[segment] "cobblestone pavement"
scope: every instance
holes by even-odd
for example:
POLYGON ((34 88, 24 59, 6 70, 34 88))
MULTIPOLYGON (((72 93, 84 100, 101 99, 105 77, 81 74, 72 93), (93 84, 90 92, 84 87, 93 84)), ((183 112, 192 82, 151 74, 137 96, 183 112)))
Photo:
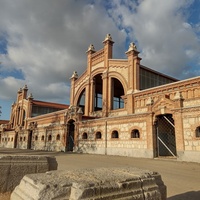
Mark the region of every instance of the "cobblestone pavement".
POLYGON ((89 168, 106 167, 108 168, 115 167, 132 166, 140 168, 159 172, 161 175, 164 182, 167 187, 168 200, 200 200, 200 164, 195 163, 181 162, 177 161, 173 159, 152 159, 136 158, 116 156, 95 155, 87 154, 80 154, 57 152, 49 152, 28 150, 10 149, 0 148, 0 154, 18 154, 51 155, 56 157, 58 164, 58 170, 76 169, 83 168, 89 168))

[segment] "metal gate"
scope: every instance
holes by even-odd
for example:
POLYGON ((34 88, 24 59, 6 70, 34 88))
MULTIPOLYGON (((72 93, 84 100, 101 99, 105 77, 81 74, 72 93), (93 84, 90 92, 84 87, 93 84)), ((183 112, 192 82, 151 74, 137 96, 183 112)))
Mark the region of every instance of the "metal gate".
POLYGON ((175 130, 174 121, 171 114, 167 114, 165 115, 161 115, 157 116, 156 126, 157 146, 156 144, 157 152, 157 156, 171 156, 176 157, 177 153, 176 152, 176 145, 175 134, 175 130))

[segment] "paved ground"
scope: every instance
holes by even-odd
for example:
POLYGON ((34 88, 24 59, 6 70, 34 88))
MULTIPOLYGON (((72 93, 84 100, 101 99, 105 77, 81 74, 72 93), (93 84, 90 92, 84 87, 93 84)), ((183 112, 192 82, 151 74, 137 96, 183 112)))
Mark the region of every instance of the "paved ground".
POLYGON ((58 164, 58 170, 62 170, 83 168, 112 167, 128 166, 132 166, 140 168, 159 172, 162 176, 163 182, 167 185, 168 195, 168 200, 200 200, 200 164, 195 163, 179 162, 174 160, 164 159, 149 159, 135 158, 116 156, 94 155, 82 154, 78 154, 57 152, 47 152, 28 150, 10 149, 6 149, 0 148, 0 153, 7 154, 28 154, 47 155, 51 155, 56 157, 58 164))

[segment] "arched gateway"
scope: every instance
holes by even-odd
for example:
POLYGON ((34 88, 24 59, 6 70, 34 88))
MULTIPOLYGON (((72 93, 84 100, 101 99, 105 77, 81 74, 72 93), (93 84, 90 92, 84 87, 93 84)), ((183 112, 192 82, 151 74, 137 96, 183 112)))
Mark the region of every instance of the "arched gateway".
POLYGON ((75 121, 71 119, 71 120, 68 121, 67 128, 67 135, 66 146, 66 150, 69 151, 73 151, 74 143, 74 133, 75 127, 74 123, 75 121))
POLYGON ((166 114, 162 115, 158 115, 156 118, 155 125, 155 155, 156 157, 163 156, 169 156, 176 157, 177 155, 176 148, 175 131, 174 120, 171 114, 166 114))

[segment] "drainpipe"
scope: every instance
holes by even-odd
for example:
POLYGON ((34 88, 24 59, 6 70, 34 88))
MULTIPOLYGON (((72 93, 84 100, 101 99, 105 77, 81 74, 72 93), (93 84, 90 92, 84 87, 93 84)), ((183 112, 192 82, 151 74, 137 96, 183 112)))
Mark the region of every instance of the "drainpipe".
POLYGON ((105 121, 105 155, 107 155, 107 121, 105 121))

